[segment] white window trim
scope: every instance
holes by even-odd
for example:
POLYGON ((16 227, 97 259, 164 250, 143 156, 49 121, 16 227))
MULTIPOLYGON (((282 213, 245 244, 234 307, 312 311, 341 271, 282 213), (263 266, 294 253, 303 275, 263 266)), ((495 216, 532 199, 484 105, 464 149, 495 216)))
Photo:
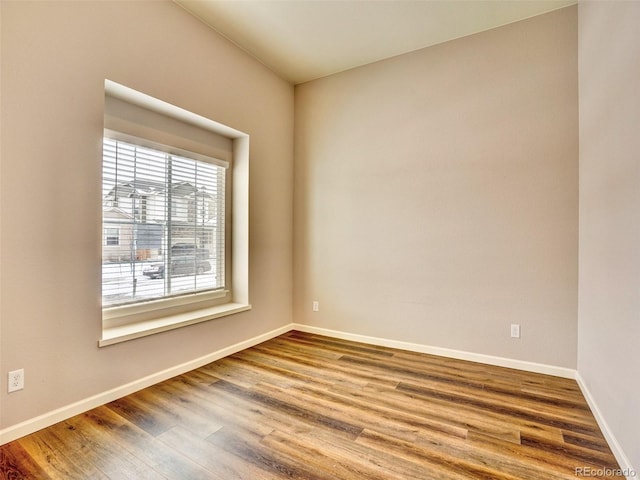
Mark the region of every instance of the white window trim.
POLYGON ((236 303, 232 302, 216 306, 194 310, 180 314, 162 316, 152 319, 144 321, 128 323, 123 325, 103 329, 102 337, 98 342, 99 347, 103 347, 163 332, 230 315, 247 311, 251 309, 251 305, 242 303, 236 303))
POLYGON ((105 93, 136 105, 202 128, 232 139, 233 145, 233 157, 230 170, 232 186, 231 195, 231 212, 233 220, 230 226, 231 251, 230 265, 227 266, 231 281, 227 284, 228 290, 208 292, 161 300, 141 303, 132 310, 130 305, 127 309, 116 307, 103 309, 102 335, 97 344, 102 347, 206 321, 217 318, 250 310, 248 280, 248 258, 249 138, 247 134, 111 81, 105 79, 105 93), (228 302, 216 305, 211 305, 223 295, 230 295, 228 302))

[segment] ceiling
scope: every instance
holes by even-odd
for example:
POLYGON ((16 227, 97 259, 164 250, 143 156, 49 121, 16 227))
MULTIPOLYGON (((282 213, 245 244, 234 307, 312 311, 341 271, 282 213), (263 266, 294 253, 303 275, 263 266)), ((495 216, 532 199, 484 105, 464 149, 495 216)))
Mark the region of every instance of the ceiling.
POLYGON ((578 0, 173 0, 178 4, 249 53, 278 74, 292 83, 297 84, 366 64, 500 26, 574 4, 578 0))

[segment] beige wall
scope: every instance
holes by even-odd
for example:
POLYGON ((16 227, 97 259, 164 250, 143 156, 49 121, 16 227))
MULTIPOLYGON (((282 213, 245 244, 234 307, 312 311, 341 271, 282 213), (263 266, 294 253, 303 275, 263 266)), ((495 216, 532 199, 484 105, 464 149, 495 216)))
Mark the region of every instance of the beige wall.
POLYGON ((640 335, 640 86, 640 4, 633 2, 580 2, 579 7, 580 158, 580 246, 578 370, 606 422, 632 465, 640 470, 640 415, 638 410, 640 395, 640 361, 638 355, 638 342, 640 335))
POLYGON ((0 429, 188 361, 287 324, 291 323, 293 87, 279 78, 171 2, 132 2, 0 2, 2 27, 1 170, 0 200, 2 221, 0 261, 1 300, 0 311, 0 429), (101 325, 100 294, 101 200, 100 185, 104 84, 107 78, 251 134, 250 280, 252 311, 101 349, 97 348, 101 325), (26 369, 26 389, 6 395, 6 372, 18 368, 26 369))
POLYGON ((297 321, 322 328, 572 368, 576 367, 578 189, 577 14, 575 6, 535 18, 296 86, 294 245, 294 317, 297 321), (510 323, 522 324, 522 339, 510 339, 510 323), (320 301, 320 312, 311 312, 312 300, 320 301))

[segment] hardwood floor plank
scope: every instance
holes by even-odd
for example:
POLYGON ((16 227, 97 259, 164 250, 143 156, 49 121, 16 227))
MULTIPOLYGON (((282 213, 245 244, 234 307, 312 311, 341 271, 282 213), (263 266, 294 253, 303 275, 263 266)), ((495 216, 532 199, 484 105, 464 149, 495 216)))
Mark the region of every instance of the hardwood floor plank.
MULTIPOLYGON (((274 431, 263 439, 262 443, 270 448, 307 465, 315 472, 322 472, 323 477, 331 478, 379 480, 387 480, 391 478, 398 478, 388 469, 384 468, 382 462, 373 460, 379 457, 379 452, 370 450, 366 456, 360 455, 350 448, 348 456, 336 449, 327 448, 326 444, 318 443, 318 437, 312 436, 291 436, 278 431, 274 431)), ((401 478, 415 478, 405 476, 401 478)))
POLYGON ((547 439, 533 438, 523 435, 521 438, 521 444, 530 447, 535 448, 546 454, 552 452, 579 462, 609 469, 613 469, 617 468, 617 462, 614 461, 610 452, 603 452, 570 443, 560 442, 555 442, 547 439))
POLYGON ((257 467, 252 463, 244 462, 240 456, 228 452, 213 442, 195 435, 181 427, 175 427, 160 435, 158 439, 167 447, 180 453, 209 472, 211 480, 243 480, 257 478, 268 480, 279 478, 257 467))
MULTIPOLYGON (((474 446, 481 445, 485 448, 492 448, 499 452, 509 453, 515 458, 521 458, 526 465, 540 465, 545 470, 549 471, 549 476, 558 475, 565 475, 560 478, 576 479, 576 469, 587 467, 595 469, 601 469, 603 465, 599 465, 567 455, 559 449, 552 449, 538 448, 543 445, 530 445, 526 444, 518 445, 506 445, 498 439, 487 437, 470 432, 469 440, 474 446)), ((625 477, 615 476, 595 476, 592 478, 615 479, 620 479, 625 477)), ((612 468, 617 471, 617 466, 612 468)))
POLYGON ((611 451, 603 437, 599 437, 587 435, 583 435, 573 432, 566 432, 562 432, 563 441, 566 443, 584 447, 611 455, 611 451))
POLYGON ((254 407, 250 402, 222 391, 214 391, 210 386, 208 391, 197 392, 180 382, 163 382, 162 389, 180 396, 182 405, 207 418, 224 428, 232 428, 236 427, 243 428, 263 437, 279 426, 290 424, 289 417, 282 415, 278 417, 269 410, 269 417, 265 417, 263 411, 254 407), (270 417, 275 417, 273 421, 269 421, 270 417), (211 401, 212 397, 216 400, 211 401))
POLYGON ((390 348, 344 340, 336 338, 298 332, 291 332, 276 339, 276 341, 282 340, 284 341, 289 338, 296 339, 299 345, 304 344, 307 339, 310 339, 315 348, 321 347, 322 351, 332 351, 340 353, 355 353, 363 355, 378 357, 390 357, 395 354, 390 348))
MULTIPOLYGON (((357 378, 361 380, 365 383, 377 383, 389 386, 394 386, 398 384, 398 379, 392 375, 388 375, 372 372, 370 368, 358 368, 353 365, 346 366, 341 360, 344 355, 342 352, 334 358, 322 360, 317 353, 318 349, 308 348, 301 349, 290 346, 290 342, 280 342, 272 346, 267 350, 265 345, 264 350, 272 357, 281 358, 292 362, 297 365, 303 363, 314 369, 317 375, 326 375, 329 367, 331 374, 329 378, 330 384, 335 384, 338 377, 341 376, 347 381, 353 382, 353 378, 357 378)), ((383 358, 383 363, 391 358, 387 356, 383 358)), ((374 355, 372 359, 377 360, 379 355, 374 355)), ((365 358, 372 358, 368 354, 365 358)), ((363 355, 359 351, 358 355, 363 355)))
POLYGON ((296 479, 313 480, 463 480, 472 479, 511 480, 575 480, 577 468, 613 471, 619 467, 576 383, 572 380, 298 332, 291 332, 112 402, 0 447, 0 479, 47 479, 260 480, 296 479))
POLYGON ((275 431, 264 439, 263 443, 279 442, 281 448, 283 443, 292 444, 298 449, 307 449, 307 443, 316 447, 320 446, 322 455, 327 458, 324 468, 330 468, 336 478, 350 479, 355 478, 375 478, 379 476, 385 479, 412 480, 425 480, 425 470, 423 466, 403 460, 398 457, 353 441, 329 435, 320 430, 312 430, 307 432, 302 432, 297 435, 288 435, 275 431), (363 472, 364 476, 337 476, 331 467, 335 461, 344 463, 346 468, 363 472), (352 468, 345 465, 355 464, 352 468))
POLYGON ((411 393, 418 396, 431 397, 476 408, 481 411, 497 412, 507 416, 548 426, 582 433, 593 434, 598 431, 597 424, 586 416, 579 419, 574 418, 573 412, 565 412, 561 415, 541 409, 533 410, 513 403, 482 398, 482 396, 477 395, 453 393, 430 387, 423 387, 402 382, 397 388, 399 391, 411 393))
POLYGON ((168 419, 166 423, 175 426, 180 426, 204 438, 219 429, 222 425, 206 414, 201 414, 185 407, 181 400, 180 396, 174 395, 173 392, 163 389, 161 385, 155 385, 132 395, 145 410, 155 417, 160 417, 168 419))
MULTIPOLYGON (((248 369, 254 372, 254 378, 258 379, 254 384, 267 379, 272 383, 284 386, 289 386, 298 383, 306 383, 311 382, 327 386, 333 385, 332 381, 320 378, 288 368, 279 361, 275 357, 268 354, 262 354, 256 350, 241 352, 229 357, 235 367, 241 369, 248 369)), ((233 378, 227 379, 231 383, 236 383, 233 378)), ((208 366, 204 366, 205 371, 210 371, 208 366)), ((220 379, 226 379, 217 376, 213 371, 213 375, 220 379)))
MULTIPOLYGON (((309 464, 304 462, 300 454, 296 458, 288 457, 262 443, 262 437, 237 429, 224 429, 208 437, 208 441, 242 461, 244 465, 251 465, 278 478, 289 478, 303 480, 324 480, 332 478, 328 473, 315 469, 309 464)), ((260 476, 257 478, 265 478, 260 476)))
POLYGON ((510 469, 512 464, 519 465, 529 471, 529 477, 553 480, 576 480, 575 468, 585 465, 570 458, 546 452, 541 452, 526 446, 503 441, 497 438, 483 435, 475 432, 470 432, 468 437, 469 451, 485 451, 488 458, 503 457, 503 468, 510 469))
POLYGON ((423 465, 429 477, 437 474, 437 478, 468 478, 488 480, 525 480, 494 469, 484 464, 476 464, 459 458, 453 459, 448 455, 424 446, 365 429, 356 441, 393 454, 399 457, 413 461, 423 465))
POLYGON ((77 416, 53 426, 49 430, 64 442, 65 448, 82 457, 86 463, 93 465, 108 478, 137 478, 141 480, 166 480, 166 477, 154 470, 152 466, 125 450, 117 448, 117 444, 110 442, 110 438, 100 430, 87 425, 83 416, 77 416))
MULTIPOLYGON (((365 404, 378 405, 399 412, 408 412, 425 420, 429 420, 468 431, 473 430, 507 440, 519 444, 521 430, 526 427, 505 422, 503 417, 497 418, 468 409, 464 409, 457 405, 453 409, 451 403, 428 399, 418 402, 413 402, 412 398, 394 389, 384 388, 374 385, 369 385, 362 389, 347 389, 340 387, 336 387, 330 390, 344 396, 353 398, 365 404)), ((559 431, 556 436, 560 437, 559 431)))
POLYGON ((144 404, 137 400, 134 396, 130 395, 107 404, 107 407, 130 422, 151 435, 156 436, 173 427, 175 423, 173 419, 165 415, 154 415, 147 411, 144 404))
POLYGON ((274 362, 282 371, 289 372, 294 372, 294 376, 306 383, 316 383, 322 385, 329 386, 339 382, 357 385, 362 385, 366 384, 367 380, 360 380, 356 376, 343 374, 340 369, 328 369, 335 364, 330 360, 322 360, 309 361, 303 356, 297 356, 284 350, 277 348, 269 348, 262 346, 246 353, 260 358, 262 362, 274 362), (306 378, 300 378, 299 373, 303 373, 306 378))
POLYGON ((400 384, 416 385, 463 396, 474 397, 481 394, 482 398, 492 402, 507 404, 512 404, 516 401, 519 406, 543 410, 549 412, 560 409, 565 415, 568 407, 573 416, 591 419, 588 410, 584 404, 558 399, 540 398, 530 394, 523 393, 516 385, 509 388, 493 386, 487 381, 480 381, 469 378, 462 378, 458 375, 453 376, 449 375, 435 374, 430 371, 411 369, 404 364, 392 361, 381 362, 344 355, 340 361, 363 365, 387 375, 391 373, 400 380, 400 384))
POLYGON ((338 419, 368 428, 376 428, 380 431, 388 431, 398 435, 410 437, 419 431, 434 431, 441 435, 465 438, 467 433, 466 429, 446 422, 436 421, 404 411, 396 410, 373 404, 369 402, 359 401, 352 397, 343 396, 333 392, 306 387, 292 388, 285 390, 270 385, 258 384, 255 389, 269 396, 301 405, 307 405, 319 409, 330 409, 338 419))
POLYGON ((106 441, 117 445, 119 449, 127 451, 149 465, 168 479, 203 480, 212 478, 212 474, 191 461, 180 453, 173 449, 167 447, 157 439, 120 416, 106 406, 102 406, 82 414, 85 424, 103 432, 106 441))
POLYGON ((248 390, 243 390, 231 384, 221 381, 213 385, 217 389, 222 389, 238 397, 249 399, 268 408, 274 409, 288 415, 315 425, 330 429, 338 434, 342 434, 355 439, 360 433, 363 428, 343 421, 337 420, 328 414, 315 412, 311 409, 300 406, 271 397, 262 393, 248 390))
MULTIPOLYGON (((426 432, 418 435, 414 443, 432 453, 440 454, 440 460, 449 463, 458 463, 463 461, 473 466, 488 466, 501 474, 525 480, 532 479, 544 479, 549 480, 556 479, 568 480, 557 472, 549 468, 548 465, 535 462, 522 462, 519 455, 522 451, 522 445, 508 442, 509 448, 494 449, 488 448, 486 444, 477 441, 471 449, 468 439, 461 441, 453 440, 445 443, 437 436, 426 432)), ((474 474, 469 470, 468 475, 476 475, 481 478, 487 474, 484 470, 474 474)), ((468 435, 473 435, 473 432, 468 435)))
POLYGON ((66 444, 64 436, 60 438, 52 431, 54 426, 48 429, 26 436, 19 440, 21 445, 31 457, 52 479, 69 480, 99 479, 100 480, 109 478, 96 467, 86 460, 83 455, 74 450, 66 444))
POLYGON ((19 441, 14 441, 4 445, 0 449, 0 480, 22 480, 35 479, 48 480, 52 478, 46 472, 24 449, 21 445, 19 441))

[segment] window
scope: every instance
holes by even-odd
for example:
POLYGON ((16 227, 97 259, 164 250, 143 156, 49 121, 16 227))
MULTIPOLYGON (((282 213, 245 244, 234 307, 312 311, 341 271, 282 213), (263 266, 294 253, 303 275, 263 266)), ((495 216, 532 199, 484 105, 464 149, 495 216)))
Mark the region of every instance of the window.
POLYGON ((105 233, 105 246, 103 254, 102 306, 106 307, 129 304, 198 292, 221 291, 225 289, 225 195, 226 163, 215 159, 198 160, 172 154, 158 148, 150 148, 107 137, 103 139, 103 225, 105 233), (121 242, 120 231, 127 232, 121 242), (111 246, 120 247, 115 251, 111 246))
POLYGON ((105 226, 104 231, 105 240, 104 243, 105 246, 119 246, 119 240, 120 228, 106 227, 105 226))
POLYGON ((248 135, 106 79, 102 168, 102 336, 98 344, 104 346, 251 309, 248 301, 248 135))

